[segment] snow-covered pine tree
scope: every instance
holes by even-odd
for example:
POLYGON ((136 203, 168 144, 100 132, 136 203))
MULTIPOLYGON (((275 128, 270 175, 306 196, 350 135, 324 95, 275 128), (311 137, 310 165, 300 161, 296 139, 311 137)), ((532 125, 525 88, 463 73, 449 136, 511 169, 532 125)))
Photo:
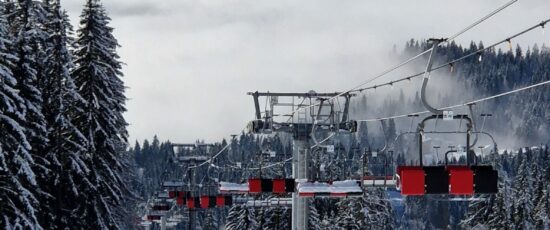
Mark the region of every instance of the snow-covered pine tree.
POLYGON ((538 201, 535 205, 534 214, 534 218, 536 222, 535 229, 550 229, 550 159, 548 155, 548 149, 546 145, 541 151, 542 155, 546 157, 543 164, 544 168, 542 172, 540 172, 542 176, 539 179, 537 191, 540 191, 541 195, 538 199, 538 201))
POLYGON ((93 182, 94 189, 90 191, 82 191, 86 197, 80 205, 83 215, 81 216, 90 228, 101 229, 108 229, 119 228, 118 218, 124 215, 123 211, 120 207, 128 192, 121 176, 121 172, 124 168, 121 160, 127 137, 126 123, 122 115, 125 110, 124 85, 120 78, 122 74, 120 70, 121 64, 116 53, 117 42, 112 35, 112 28, 108 25, 110 20, 103 7, 98 0, 87 0, 81 15, 80 27, 77 32, 76 49, 74 53, 76 66, 72 72, 73 77, 80 94, 87 104, 82 111, 75 111, 75 118, 74 123, 87 139, 86 151, 83 157, 90 170, 88 179, 93 182))
MULTIPOLYGON (((12 31, 14 40, 14 49, 18 58, 13 71, 14 75, 18 82, 16 87, 19 91, 20 96, 24 99, 27 110, 23 119, 20 123, 24 128, 24 132, 31 146, 30 153, 33 160, 31 166, 37 180, 46 177, 49 173, 48 165, 49 163, 44 157, 44 153, 45 147, 48 143, 45 117, 42 113, 43 102, 40 84, 40 80, 45 78, 44 66, 45 50, 48 46, 46 40, 48 35, 43 29, 47 12, 45 11, 41 2, 30 0, 19 0, 15 2, 8 2, 12 7, 13 13, 10 31, 12 31)), ((35 187, 31 190, 37 200, 36 208, 39 208, 40 202, 50 196, 34 181, 30 182, 20 181, 23 184, 30 183, 27 187, 35 187)))
POLYGON ((26 101, 18 93, 16 87, 18 83, 12 71, 18 61, 11 42, 13 38, 8 32, 8 24, 6 17, 5 9, 6 5, 0 4, 1 11, 0 16, 0 57, 0 169, 0 228, 9 229, 40 229, 36 213, 37 202, 35 197, 32 192, 35 187, 35 175, 31 168, 33 161, 30 152, 31 147, 27 140, 22 123, 26 113, 26 101))
POLYGON ((336 220, 336 227, 339 229, 361 229, 361 222, 364 216, 359 204, 358 203, 362 202, 354 198, 345 198, 337 203, 338 208, 338 212, 336 220))
POLYGON ((87 165, 81 160, 80 156, 85 150, 86 138, 72 123, 74 111, 81 111, 85 103, 78 93, 70 72, 73 65, 72 58, 68 49, 71 41, 68 35, 72 30, 68 17, 62 9, 59 0, 45 0, 44 4, 48 12, 48 23, 44 26, 49 36, 47 40, 47 45, 44 72, 48 77, 39 79, 43 100, 43 106, 42 110, 46 120, 49 142, 44 148, 45 158, 49 163, 48 167, 50 171, 44 178, 39 178, 39 183, 44 190, 51 195, 41 201, 40 222, 46 228, 54 228, 59 229, 80 227, 85 228, 87 223, 81 222, 79 218, 75 218, 73 211, 78 208, 78 200, 82 199, 79 191, 91 190, 90 183, 85 176, 89 171, 87 165))
POLYGON ((530 171, 532 154, 529 150, 525 151, 520 151, 519 154, 523 154, 526 156, 523 156, 518 169, 516 177, 514 179, 514 187, 513 185, 514 193, 515 208, 513 211, 512 217, 515 225, 517 228, 526 229, 532 229, 534 221, 532 219, 532 212, 534 208, 533 202, 534 182, 533 175, 530 171))
MULTIPOLYGON (((45 56, 47 33, 42 30, 46 13, 41 3, 30 0, 20 0, 14 3, 14 12, 15 16, 11 25, 11 29, 14 33, 14 49, 18 58, 13 73, 18 82, 17 87, 21 96, 25 101, 27 109, 23 122, 27 139, 32 146, 31 153, 35 156, 35 159, 42 159, 44 148, 48 141, 47 136, 46 124, 42 109, 43 102, 39 84, 39 79, 44 77, 43 69, 44 65, 43 60, 45 56)), ((41 172, 44 169, 40 168, 41 172)))
POLYGON ((362 221, 362 226, 372 226, 377 229, 395 229, 394 213, 391 204, 388 200, 388 197, 385 190, 381 188, 377 188, 368 191, 367 196, 360 198, 361 202, 361 205, 355 204, 357 206, 355 209, 362 213, 364 217, 362 221))
POLYGON ((417 197, 411 196, 405 198, 405 210, 402 217, 400 229, 434 229, 430 222, 429 224, 429 219, 427 218, 428 214, 427 209, 427 197, 417 197))
POLYGON ((320 215, 316 207, 315 203, 313 199, 309 199, 309 208, 310 206, 309 212, 308 225, 308 229, 313 230, 318 230, 323 229, 320 225, 321 223, 320 219, 321 221, 320 215))
POLYGON ((217 217, 218 216, 217 214, 218 210, 216 209, 207 209, 206 211, 206 215, 204 221, 203 229, 206 230, 217 230, 219 229, 219 225, 217 217))
POLYGON ((225 229, 231 230, 232 229, 237 229, 239 214, 242 207, 241 205, 233 205, 229 210, 228 214, 226 218, 226 222, 225 229))
POLYGON ((491 229, 500 229, 511 228, 513 225, 510 216, 508 201, 511 195, 508 173, 505 169, 504 166, 507 155, 499 156, 496 150, 490 156, 490 161, 494 162, 495 166, 499 173, 498 189, 499 191, 495 196, 494 194, 494 199, 491 205, 487 221, 486 226, 491 229))
POLYGON ((274 224, 272 229, 290 229, 291 227, 291 223, 292 219, 291 214, 292 211, 290 207, 284 207, 278 207, 273 210, 276 214, 274 215, 277 216, 275 219, 271 219, 274 221, 272 223, 274 224))
POLYGON ((226 222, 225 229, 230 230, 254 229, 258 229, 258 225, 255 219, 254 210, 250 208, 245 205, 233 205, 229 211, 226 222))
POLYGON ((505 197, 507 193, 505 187, 504 183, 507 183, 502 181, 499 185, 499 193, 496 194, 490 210, 486 224, 488 228, 493 229, 505 229, 510 226, 511 226, 509 222, 508 213, 506 208, 505 197))

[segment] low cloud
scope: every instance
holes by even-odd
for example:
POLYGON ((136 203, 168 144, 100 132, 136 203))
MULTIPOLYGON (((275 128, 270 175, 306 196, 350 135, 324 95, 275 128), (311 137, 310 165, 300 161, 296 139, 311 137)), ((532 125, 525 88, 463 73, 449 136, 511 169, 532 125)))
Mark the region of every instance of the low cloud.
POLYGON ((172 12, 168 9, 163 9, 153 2, 141 2, 135 3, 121 2, 113 2, 108 5, 108 12, 110 12, 112 17, 118 17, 116 16, 125 17, 141 17, 154 16, 164 14, 162 15, 172 12))

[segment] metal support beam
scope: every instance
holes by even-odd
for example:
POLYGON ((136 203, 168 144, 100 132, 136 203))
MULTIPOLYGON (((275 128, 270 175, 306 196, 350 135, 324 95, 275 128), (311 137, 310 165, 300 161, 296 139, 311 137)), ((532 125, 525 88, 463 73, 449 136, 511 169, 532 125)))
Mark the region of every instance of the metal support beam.
MULTIPOLYGON (((188 165, 191 167, 188 167, 188 177, 190 181, 190 185, 189 192, 190 190, 190 195, 194 197, 195 193, 193 193, 195 188, 195 182, 196 184, 195 176, 192 169, 190 168, 195 166, 195 164, 193 161, 192 163, 188 165)), ((188 229, 191 230, 195 228, 193 221, 194 220, 196 219, 196 214, 197 214, 194 210, 190 209, 188 211, 189 222, 188 220, 188 229)))
MULTIPOLYGON (((293 171, 293 178, 297 179, 307 179, 307 157, 309 150, 309 138, 293 138, 293 163, 292 167, 293 171)), ((309 198, 299 197, 297 193, 292 193, 292 230, 301 230, 308 229, 309 205, 309 198)))
POLYGON ((261 119, 260 105, 259 102, 259 94, 261 94, 257 91, 253 93, 248 93, 248 94, 253 96, 254 102, 255 107, 256 119, 261 119))
POLYGON ((166 230, 166 215, 163 215, 161 218, 161 230, 166 230))

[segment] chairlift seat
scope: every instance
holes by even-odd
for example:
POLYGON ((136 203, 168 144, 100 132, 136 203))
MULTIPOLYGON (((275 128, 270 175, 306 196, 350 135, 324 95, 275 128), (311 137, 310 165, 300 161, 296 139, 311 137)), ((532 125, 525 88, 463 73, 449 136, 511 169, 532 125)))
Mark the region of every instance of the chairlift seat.
POLYGON ((168 193, 168 197, 172 199, 176 197, 176 191, 169 191, 168 193))
POLYGON ((273 193, 285 193, 286 191, 286 179, 273 179, 273 193))
POLYGON ((424 169, 420 166, 399 166, 397 170, 401 180, 401 195, 425 195, 425 176, 424 169))
POLYGON ((225 196, 221 195, 218 195, 216 198, 216 205, 217 207, 221 207, 225 206, 225 196))
POLYGON ((177 199, 176 197, 176 202, 177 206, 181 207, 182 206, 184 205, 186 200, 183 198, 178 197, 177 199))
POLYGON ((261 192, 268 193, 274 192, 273 191, 273 183, 272 179, 261 179, 261 192))
POLYGON ((200 207, 201 202, 200 201, 201 197, 194 197, 194 200, 195 208, 200 208, 201 206, 200 207))
POLYGON ((262 180, 258 178, 248 179, 249 188, 249 192, 252 193, 258 193, 262 192, 262 180))
POLYGON ((217 197, 215 196, 209 196, 209 199, 208 208, 215 208, 217 204, 217 197))
POLYGON ((170 206, 166 204, 156 204, 158 205, 153 205, 152 210, 157 211, 166 211, 170 210, 170 206))
POLYGON ((173 190, 174 191, 170 191, 168 192, 168 196, 170 199, 179 198, 184 198, 185 196, 185 191, 181 191, 173 190))
POLYGON ((177 191, 176 195, 178 196, 176 197, 182 198, 182 199, 187 197, 190 196, 190 192, 186 191, 177 191))
POLYGON ((291 193, 291 192, 295 192, 295 180, 291 178, 289 179, 285 179, 285 191, 291 193))
POLYGON ((490 166, 471 166, 474 173, 474 187, 475 193, 486 194, 491 194, 498 193, 498 172, 490 166))
POLYGON ((187 207, 188 209, 192 209, 196 208, 195 198, 193 197, 187 197, 187 207))
POLYGON ((225 204, 226 206, 230 206, 233 205, 233 197, 231 196, 225 196, 225 204))
POLYGON ((423 168, 425 173, 425 192, 428 194, 449 194, 449 175, 446 170, 444 166, 427 166, 423 168))
POLYGON ((207 209, 209 207, 209 203, 210 199, 209 196, 201 196, 200 199, 200 207, 204 209, 207 209))
POLYGON ((450 194, 457 195, 474 195, 474 171, 467 166, 446 166, 449 174, 449 180, 450 194))

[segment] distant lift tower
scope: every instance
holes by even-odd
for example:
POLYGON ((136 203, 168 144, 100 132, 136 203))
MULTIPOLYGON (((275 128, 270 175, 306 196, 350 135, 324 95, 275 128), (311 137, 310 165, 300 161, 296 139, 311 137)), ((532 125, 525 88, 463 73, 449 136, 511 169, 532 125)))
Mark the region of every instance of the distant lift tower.
MULTIPOLYGON (((315 136, 320 135, 325 135, 330 132, 338 132, 344 130, 348 132, 355 132, 357 128, 357 122, 348 120, 350 99, 355 95, 348 93, 318 93, 311 91, 307 93, 287 93, 253 92, 247 93, 254 98, 255 112, 255 120, 251 121, 248 126, 248 131, 252 133, 261 134, 267 134, 275 132, 283 132, 293 134, 293 158, 292 171, 293 177, 297 180, 308 180, 308 157, 310 149, 310 142, 318 143, 315 136), (264 97, 266 102, 264 107, 266 111, 261 111, 260 101, 260 97, 264 97), (341 98, 345 101, 340 103, 341 98)), ((293 193, 292 198, 292 230, 299 230, 308 229, 308 221, 309 211, 308 198, 298 197, 298 193, 293 193)))
MULTIPOLYGON (((209 154, 211 148, 215 145, 211 144, 204 144, 195 143, 191 144, 172 144, 172 147, 176 155, 175 157, 177 162, 182 163, 187 165, 187 175, 189 186, 189 191, 192 196, 198 196, 198 191, 196 183, 197 176, 194 172, 195 166, 201 163, 205 162, 210 158, 209 154)), ((188 229, 194 229, 195 225, 193 221, 198 219, 196 211, 189 209, 188 212, 189 221, 188 222, 188 229)))

